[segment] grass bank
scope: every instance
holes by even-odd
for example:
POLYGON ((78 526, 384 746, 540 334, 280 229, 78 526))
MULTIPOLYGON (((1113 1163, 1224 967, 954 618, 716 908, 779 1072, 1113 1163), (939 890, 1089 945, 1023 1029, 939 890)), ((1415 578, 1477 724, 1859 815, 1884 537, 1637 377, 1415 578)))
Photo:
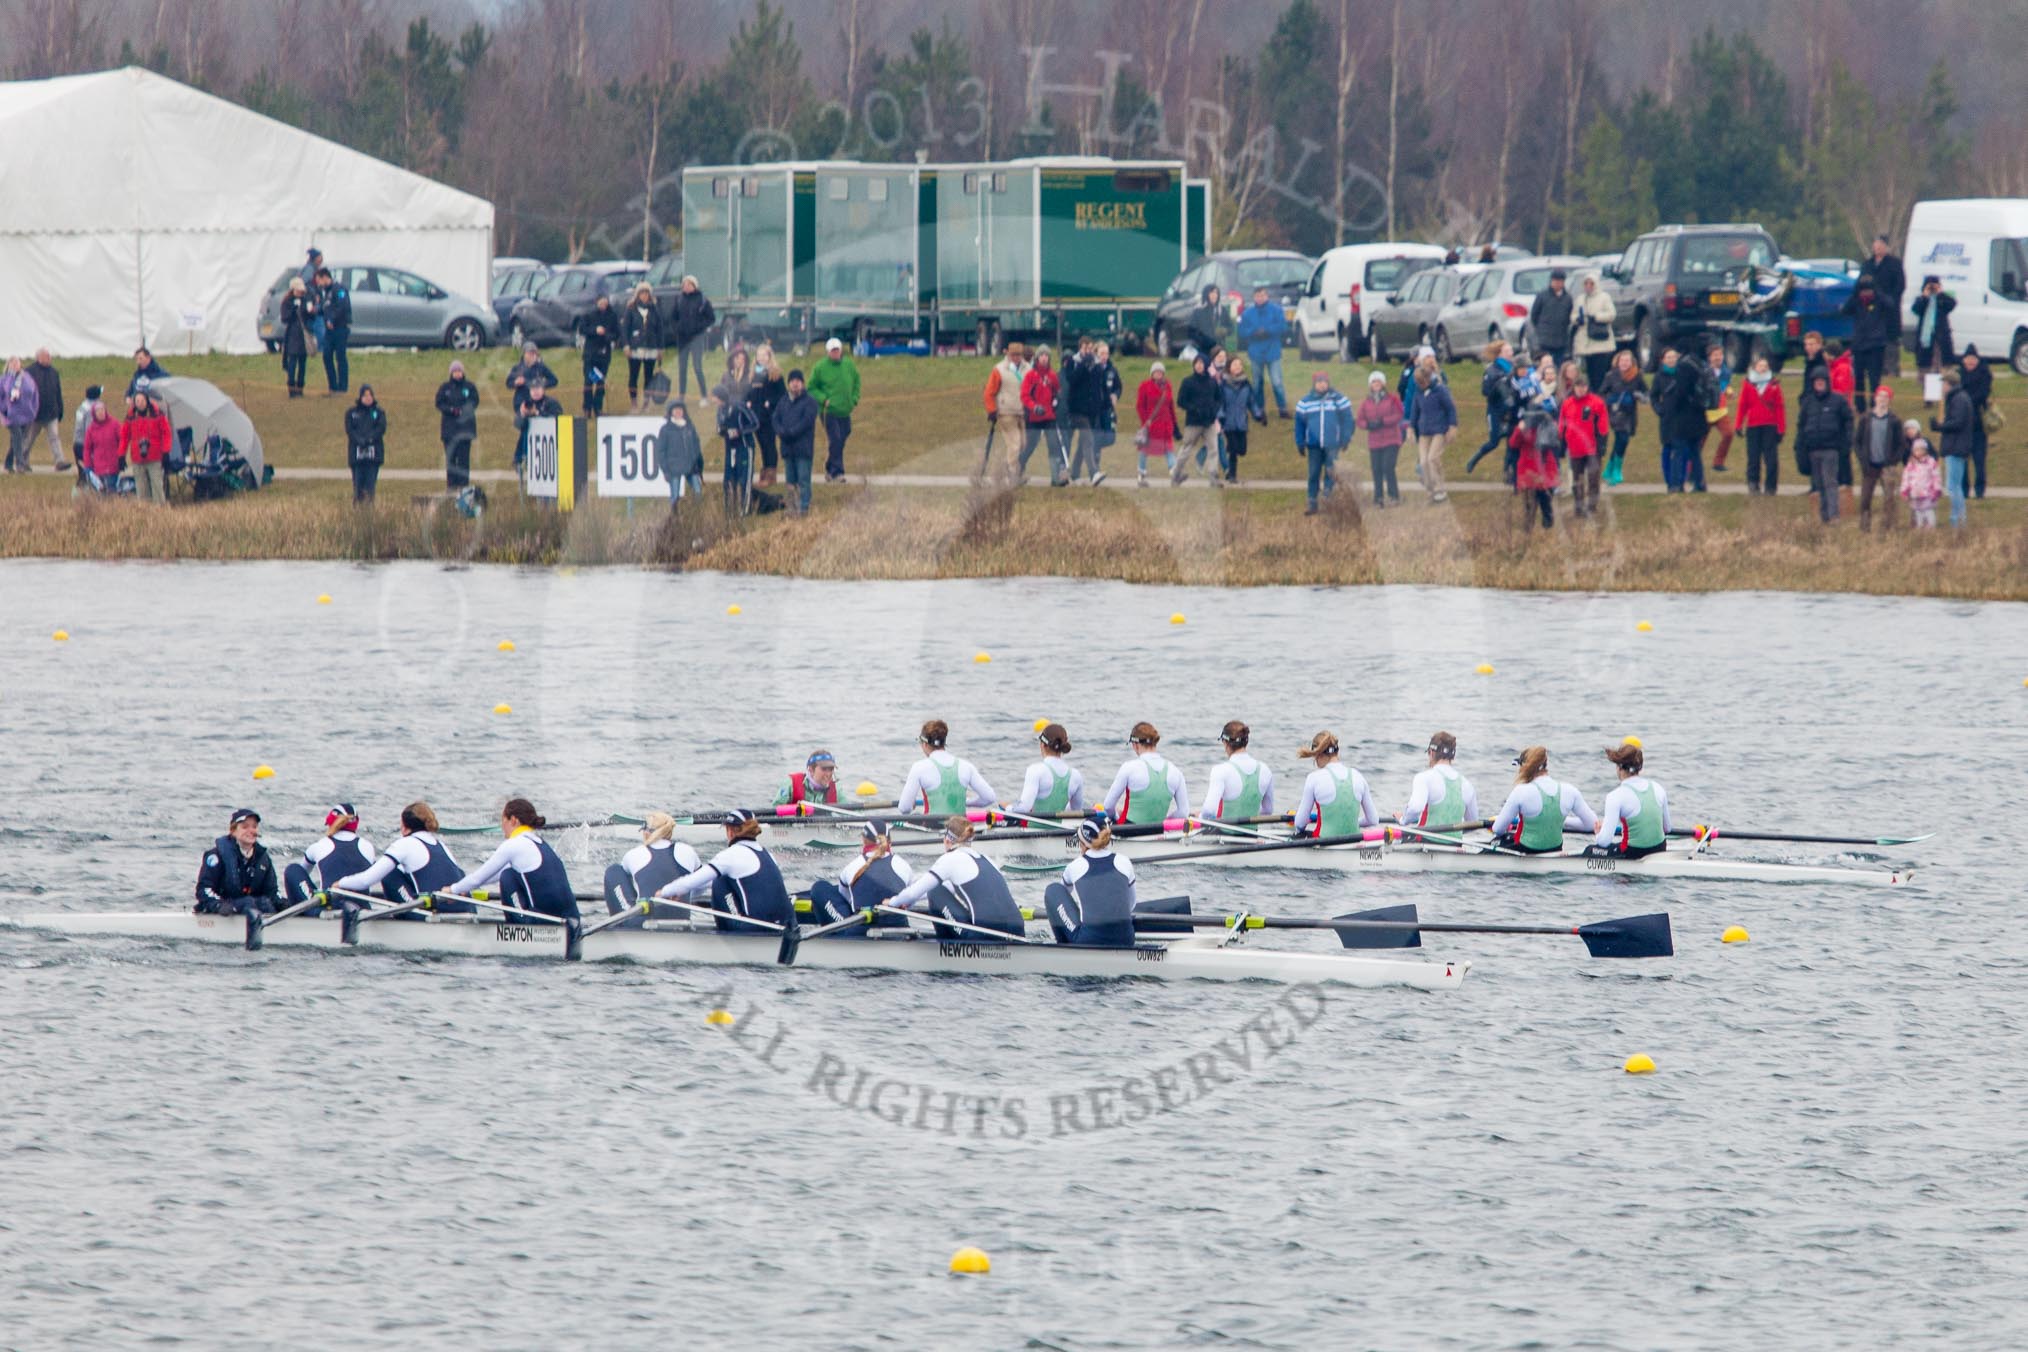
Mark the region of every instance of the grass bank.
POLYGON ((479 521, 418 506, 404 493, 387 491, 373 510, 355 510, 344 484, 283 482, 257 496, 197 508, 151 509, 132 502, 72 501, 52 477, 25 492, 18 479, 0 522, 0 555, 143 559, 415 559, 523 564, 616 564, 852 580, 1044 575, 1202 585, 1432 584, 1539 590, 1696 590, 1765 589, 2028 600, 2028 501, 1981 503, 1979 528, 1963 533, 1819 529, 1808 499, 1609 497, 1599 520, 1530 533, 1511 498, 1461 494, 1446 504, 1364 512, 1346 495, 1320 516, 1306 517, 1300 493, 964 491, 857 487, 827 493, 809 518, 768 517, 734 524, 705 504, 672 517, 661 504, 599 503, 565 517, 502 492, 479 521))

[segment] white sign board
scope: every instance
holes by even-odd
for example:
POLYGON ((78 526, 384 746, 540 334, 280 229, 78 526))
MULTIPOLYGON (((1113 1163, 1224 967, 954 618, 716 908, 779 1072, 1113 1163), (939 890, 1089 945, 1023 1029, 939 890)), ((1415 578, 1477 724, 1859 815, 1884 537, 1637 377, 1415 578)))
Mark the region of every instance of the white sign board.
POLYGON ((559 419, 552 417, 539 417, 528 420, 524 471, 524 488, 527 496, 555 501, 560 496, 561 478, 558 425, 559 419))
POLYGON ((637 497, 668 498, 668 486, 660 471, 657 436, 663 420, 658 417, 600 417, 596 424, 596 492, 599 497, 637 497))
POLYGON ((181 308, 178 312, 178 326, 183 331, 192 333, 203 332, 207 326, 207 315, 202 309, 181 308))

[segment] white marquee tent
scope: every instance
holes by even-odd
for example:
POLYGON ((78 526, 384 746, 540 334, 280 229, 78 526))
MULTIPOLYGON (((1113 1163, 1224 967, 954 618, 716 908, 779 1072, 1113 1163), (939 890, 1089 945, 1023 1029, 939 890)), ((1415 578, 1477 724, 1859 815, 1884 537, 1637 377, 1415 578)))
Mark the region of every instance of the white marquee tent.
POLYGON ((126 352, 143 343, 167 356, 189 350, 257 351, 256 315, 261 299, 285 266, 300 265, 312 243, 335 262, 369 262, 408 269, 454 292, 482 301, 488 296, 494 210, 487 202, 140 68, 0 85, 0 272, 0 354, 30 353, 43 345, 62 356, 126 352))

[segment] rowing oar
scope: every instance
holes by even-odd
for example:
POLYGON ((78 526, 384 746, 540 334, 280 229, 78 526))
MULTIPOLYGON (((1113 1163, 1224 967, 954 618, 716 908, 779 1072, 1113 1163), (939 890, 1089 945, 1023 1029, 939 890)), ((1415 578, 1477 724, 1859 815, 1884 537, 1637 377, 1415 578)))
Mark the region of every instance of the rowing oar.
POLYGON ((1160 921, 1202 927, 1257 929, 1322 929, 1335 931, 1345 948, 1416 947, 1423 932, 1508 935, 1576 935, 1584 941, 1591 956, 1601 958, 1643 958, 1672 956, 1674 951, 1668 913, 1660 913, 1571 926, 1503 925, 1419 922, 1414 905, 1409 904, 1326 919, 1320 918, 1241 915, 1162 914, 1160 921))
POLYGON ((313 895, 272 915, 262 915, 255 909, 248 909, 245 913, 246 929, 245 948, 250 951, 259 951, 264 945, 264 930, 267 925, 293 917, 321 904, 317 896, 313 895))
POLYGON ((1911 845, 1932 838, 1934 831, 1907 837, 1882 836, 1876 837, 1836 836, 1773 832, 1735 831, 1700 824, 1687 828, 1675 828, 1666 833, 1672 837, 1691 838, 1705 844, 1722 836, 1734 839, 1773 842, 1804 843, 1888 847, 1911 845))
POLYGON ((357 944, 357 927, 362 921, 388 919, 430 907, 434 899, 434 893, 424 893, 406 902, 384 907, 375 907, 374 903, 385 900, 370 895, 332 887, 328 894, 366 903, 367 909, 347 906, 341 916, 341 942, 348 945, 357 944))

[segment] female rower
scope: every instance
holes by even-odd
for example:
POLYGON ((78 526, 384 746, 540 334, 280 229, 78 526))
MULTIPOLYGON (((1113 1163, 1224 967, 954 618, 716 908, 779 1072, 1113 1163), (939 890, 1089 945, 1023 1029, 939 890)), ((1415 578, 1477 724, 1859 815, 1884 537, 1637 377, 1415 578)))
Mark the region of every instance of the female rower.
POLYGON ((278 881, 267 849, 259 843, 260 813, 250 808, 239 808, 231 814, 227 833, 214 841, 201 866, 193 910, 200 914, 272 914, 280 908, 278 881))
POLYGON ((1045 892, 1045 906, 1058 943, 1130 947, 1135 941, 1133 917, 1136 903, 1136 877, 1131 862, 1112 853, 1111 819, 1099 810, 1080 823, 1077 834, 1080 856, 1065 867, 1061 881, 1050 883, 1045 892))
POLYGON ((1272 772, 1249 753, 1250 729, 1241 721, 1233 720, 1225 724, 1218 738, 1227 756, 1210 773, 1207 789, 1199 815, 1202 819, 1242 821, 1274 813, 1274 788, 1272 772))
POLYGON ((1526 853, 1546 854, 1562 852, 1566 824, 1587 832, 1597 829, 1598 819, 1575 786, 1553 780, 1548 773, 1548 754, 1545 747, 1531 745, 1517 758, 1515 783, 1491 828, 1497 844, 1526 853))
POLYGON ((961 760, 945 749, 949 728, 943 720, 933 719, 922 725, 918 744, 924 756, 911 768, 897 802, 898 811, 942 817, 964 812, 967 807, 987 807, 997 801, 992 789, 970 762, 961 760))
POLYGON ((1594 843, 1586 852, 1605 851, 1625 857, 1638 857, 1665 851, 1671 826, 1667 796, 1663 786, 1643 776, 1644 754, 1640 744, 1631 741, 1607 750, 1604 756, 1616 766, 1619 782, 1608 796, 1599 815, 1594 843))
POLYGON ((1059 723, 1048 723, 1037 735, 1041 758, 1027 767, 1020 799, 1011 805, 1014 811, 1029 815, 1052 816, 1084 809, 1084 783, 1080 772, 1062 759, 1073 749, 1066 730, 1059 723))
POLYGON ((1130 756, 1120 767, 1102 805, 1112 819, 1134 825, 1159 824, 1171 818, 1187 817, 1189 808, 1183 772, 1155 752, 1161 736, 1151 723, 1138 721, 1130 731, 1129 744, 1130 756))
MULTIPOLYGON (((369 867, 339 879, 333 888, 360 893, 368 892, 379 883, 384 897, 391 903, 402 903, 441 888, 448 889, 463 871, 436 835, 439 823, 428 803, 417 801, 406 806, 400 813, 401 832, 369 867)), ((445 912, 468 912, 474 909, 469 903, 448 901, 431 908, 445 912)), ((422 913, 412 911, 397 919, 424 919, 422 913)))
POLYGON ((724 822, 727 844, 712 860, 661 886, 653 895, 663 898, 686 899, 707 892, 718 930, 736 933, 771 933, 791 923, 795 917, 793 900, 778 865, 766 848, 756 843, 762 826, 752 812, 736 808, 726 812, 724 822))
MULTIPOLYGON (((446 890, 467 896, 499 879, 501 900, 520 909, 552 917, 558 921, 575 920, 579 914, 567 873, 558 855, 537 832, 546 826, 546 820, 525 797, 510 798, 502 808, 500 823, 504 841, 482 865, 461 877, 446 890)), ((515 915, 516 922, 527 922, 531 917, 515 915)))
POLYGON ((283 887, 290 904, 306 900, 319 891, 327 892, 346 877, 364 870, 375 860, 376 853, 371 843, 358 834, 359 817, 351 804, 341 803, 329 809, 324 826, 324 837, 311 843, 300 861, 287 864, 283 874, 283 887))
MULTIPOLYGON (((923 872, 915 876, 888 904, 898 909, 926 911, 929 915, 1016 936, 1023 936, 1025 923, 1002 872, 970 845, 975 831, 972 823, 960 815, 947 820, 943 834, 944 852, 923 872)), ((978 934, 939 925, 936 932, 943 939, 976 940, 978 934)))
MULTIPOLYGON (((661 886, 703 867, 702 858, 690 844, 674 841, 675 820, 669 814, 657 811, 646 814, 642 831, 642 843, 631 849, 619 862, 608 867, 604 877, 604 894, 609 913, 616 914, 635 907, 642 897, 652 897, 661 886)), ((621 922, 616 928, 639 928, 646 919, 684 919, 690 913, 674 906, 652 906, 652 913, 621 922)))
MULTIPOLYGON (((888 824, 879 820, 862 823, 862 854, 842 868, 836 881, 821 878, 810 886, 814 923, 827 924, 842 920, 855 912, 886 903, 905 889, 915 876, 906 860, 893 854, 888 824)), ((906 920, 899 916, 881 915, 874 921, 876 927, 906 927, 906 920)), ((839 937, 861 937, 863 929, 840 930, 839 937)))
POLYGON ((1471 783, 1456 770, 1454 765, 1457 743, 1455 735, 1440 731, 1432 735, 1427 747, 1428 766, 1414 777, 1410 799, 1399 820, 1406 823, 1438 830, 1454 829, 1479 816, 1476 795, 1471 783))
POLYGON ((1298 835, 1335 838, 1360 835, 1364 827, 1377 825, 1379 819, 1368 783, 1359 772, 1338 762, 1340 746, 1334 732, 1320 730, 1298 754, 1300 758, 1313 759, 1317 767, 1306 778, 1293 820, 1298 835))

